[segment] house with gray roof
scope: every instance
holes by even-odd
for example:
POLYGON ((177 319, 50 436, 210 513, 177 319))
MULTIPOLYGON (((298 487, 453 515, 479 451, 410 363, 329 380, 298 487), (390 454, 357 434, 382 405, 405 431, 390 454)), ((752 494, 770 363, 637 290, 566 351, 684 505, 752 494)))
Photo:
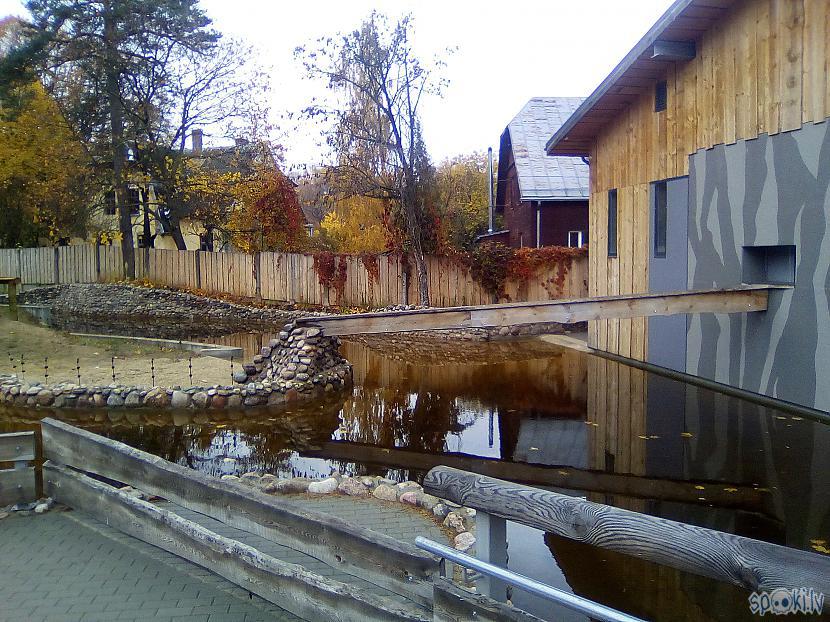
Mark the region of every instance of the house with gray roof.
POLYGON ((513 247, 570 246, 578 247, 588 244, 588 167, 581 157, 548 156, 545 149, 547 141, 581 104, 583 98, 569 97, 535 97, 530 99, 507 126, 501 136, 499 149, 496 200, 496 211, 503 214, 504 231, 486 237, 495 237, 513 247))

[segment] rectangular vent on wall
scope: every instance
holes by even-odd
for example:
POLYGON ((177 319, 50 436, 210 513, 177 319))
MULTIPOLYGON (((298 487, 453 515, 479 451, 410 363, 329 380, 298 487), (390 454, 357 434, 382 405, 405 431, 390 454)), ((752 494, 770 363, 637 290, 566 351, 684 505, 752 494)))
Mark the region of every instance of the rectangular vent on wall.
POLYGON ((742 282, 749 284, 794 285, 796 273, 796 247, 792 245, 771 245, 769 246, 744 246, 742 261, 742 282))

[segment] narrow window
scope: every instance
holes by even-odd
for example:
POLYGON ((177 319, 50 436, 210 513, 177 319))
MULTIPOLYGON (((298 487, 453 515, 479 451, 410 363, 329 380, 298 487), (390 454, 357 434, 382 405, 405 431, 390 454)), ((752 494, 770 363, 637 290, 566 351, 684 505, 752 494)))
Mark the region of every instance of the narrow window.
POLYGON ((106 215, 116 215, 115 202, 115 195, 114 191, 106 193, 104 211, 106 215))
POLYGON ((654 106, 655 112, 658 112, 666 110, 667 104, 667 81, 658 81, 655 86, 655 102, 654 106))
POLYGON ((572 248, 581 248, 583 245, 583 239, 584 231, 569 231, 568 236, 568 246, 572 248))
POLYGON ((667 186, 665 181, 655 182, 653 186, 654 196, 654 229, 653 252, 655 258, 665 258, 667 249, 667 186))
POLYGON ((127 195, 126 199, 129 206, 131 215, 138 215, 140 212, 140 193, 138 188, 127 188, 127 195))
POLYGON ((617 257, 617 189, 611 189, 608 194, 608 257, 617 257))

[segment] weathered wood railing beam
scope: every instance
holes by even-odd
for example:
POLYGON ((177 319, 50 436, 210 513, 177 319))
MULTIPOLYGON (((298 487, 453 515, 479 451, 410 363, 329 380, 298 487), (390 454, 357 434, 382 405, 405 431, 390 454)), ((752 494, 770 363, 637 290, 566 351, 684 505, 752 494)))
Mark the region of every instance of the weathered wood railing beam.
POLYGON ((307 571, 302 566, 277 559, 241 542, 225 537, 202 526, 64 466, 49 461, 43 467, 47 492, 60 502, 85 512, 112 527, 190 561, 219 575, 304 619, 323 619, 341 622, 392 621, 426 622, 431 616, 411 604, 399 604, 381 595, 307 571))
POLYGON ((766 311, 769 291, 780 287, 767 285, 746 285, 734 288, 660 293, 646 293, 578 299, 445 308, 433 308, 405 311, 383 312, 324 317, 310 317, 298 319, 298 324, 319 326, 328 335, 341 335, 491 327, 548 322, 568 324, 592 320, 615 319, 697 313, 742 313, 766 311))
POLYGON ((771 590, 778 588, 813 588, 822 593, 830 593, 830 557, 592 502, 586 500, 445 467, 436 467, 430 471, 424 481, 424 488, 429 493, 498 517, 598 547, 612 550, 681 570, 728 582, 752 591, 771 590))
POLYGON ((33 431, 0 434, 0 462, 12 462, 15 468, 0 470, 0 506, 21 502, 31 502, 37 497, 35 469, 28 464, 35 459, 35 437, 33 431))
POLYGON ((225 482, 142 451, 50 418, 41 421, 44 455, 49 460, 127 484, 147 493, 158 496, 242 530, 257 534, 316 558, 343 572, 357 576, 423 604, 431 603, 432 591, 431 578, 438 572, 438 560, 408 544, 329 515, 302 510, 276 497, 262 494, 245 485, 225 482))
POLYGON ((685 481, 616 473, 607 473, 564 466, 554 467, 453 453, 439 454, 396 448, 387 448, 345 441, 331 441, 322 444, 318 449, 306 449, 299 452, 301 456, 350 462, 366 462, 387 467, 428 471, 437 466, 445 466, 498 478, 506 478, 527 484, 626 496, 742 510, 769 514, 773 505, 769 493, 741 484, 721 482, 685 481), (705 486, 703 493, 697 486, 705 486))

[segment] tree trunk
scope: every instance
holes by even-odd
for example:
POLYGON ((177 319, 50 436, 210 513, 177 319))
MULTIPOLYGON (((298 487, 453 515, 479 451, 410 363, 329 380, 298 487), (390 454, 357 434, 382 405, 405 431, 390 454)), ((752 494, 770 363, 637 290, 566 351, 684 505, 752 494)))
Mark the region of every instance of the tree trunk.
POLYGON ((132 228, 131 207, 126 202, 124 167, 126 156, 123 134, 124 127, 122 103, 120 93, 120 72, 118 60, 116 27, 111 5, 108 4, 104 16, 104 22, 106 53, 106 90, 110 119, 113 180, 115 206, 118 218, 125 277, 129 279, 135 278, 135 256, 132 228))
POLYGON ((418 282, 419 304, 425 306, 430 306, 428 273, 422 245, 421 229, 417 216, 417 203, 418 199, 413 183, 408 183, 402 193, 402 204, 408 236, 412 244, 418 282))
POLYGON ((143 194, 143 226, 144 248, 150 248, 153 246, 153 242, 151 234, 150 219, 148 190, 146 188, 143 194))
POLYGON ((171 218, 169 222, 170 222, 170 232, 178 250, 187 250, 186 242, 181 231, 180 222, 178 218, 171 218))

